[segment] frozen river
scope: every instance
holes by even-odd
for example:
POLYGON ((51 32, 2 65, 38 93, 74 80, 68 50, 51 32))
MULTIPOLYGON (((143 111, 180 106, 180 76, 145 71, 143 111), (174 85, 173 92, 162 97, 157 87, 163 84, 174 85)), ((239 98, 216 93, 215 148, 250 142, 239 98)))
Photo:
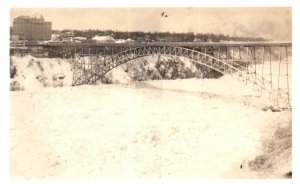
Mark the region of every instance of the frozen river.
POLYGON ((275 130, 286 125, 291 119, 291 111, 275 112, 260 110, 268 103, 242 84, 227 77, 219 79, 199 79, 135 82, 119 84, 55 88, 45 88, 38 91, 29 91, 11 92, 10 132, 11 142, 10 146, 11 176, 17 178, 71 178, 94 179, 137 178, 174 178, 178 179, 201 178, 250 178, 279 177, 291 169, 291 155, 287 155, 284 159, 276 159, 282 168, 274 168, 259 172, 250 169, 248 164, 250 160, 254 160, 256 156, 264 153, 264 140, 272 138, 275 130))

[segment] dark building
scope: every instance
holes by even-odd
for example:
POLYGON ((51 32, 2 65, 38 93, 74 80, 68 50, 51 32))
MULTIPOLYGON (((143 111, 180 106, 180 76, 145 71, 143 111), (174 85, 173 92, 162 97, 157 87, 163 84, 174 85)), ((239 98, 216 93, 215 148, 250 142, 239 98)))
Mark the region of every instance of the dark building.
POLYGON ((43 40, 50 40, 51 38, 52 23, 47 21, 45 21, 43 17, 39 18, 34 18, 27 16, 21 16, 14 19, 13 24, 12 34, 14 35, 18 35, 19 39, 22 40, 28 40, 32 41, 43 40))

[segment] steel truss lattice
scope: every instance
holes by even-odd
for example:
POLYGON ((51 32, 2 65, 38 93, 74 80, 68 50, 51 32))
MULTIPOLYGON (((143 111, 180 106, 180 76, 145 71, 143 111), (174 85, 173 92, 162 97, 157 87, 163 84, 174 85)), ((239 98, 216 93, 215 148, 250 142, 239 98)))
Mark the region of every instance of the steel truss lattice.
POLYGON ((240 80, 246 84, 251 86, 262 94, 264 93, 268 95, 270 99, 274 100, 278 105, 279 99, 283 99, 288 106, 291 102, 290 71, 291 63, 289 59, 288 50, 289 45, 279 44, 278 46, 274 45, 270 46, 254 46, 232 47, 228 46, 224 47, 212 47, 213 54, 206 51, 200 51, 183 47, 173 46, 144 46, 133 48, 128 48, 118 53, 107 55, 76 53, 73 63, 73 86, 88 84, 94 84, 108 72, 113 69, 125 63, 135 59, 151 55, 162 55, 185 58, 195 63, 200 64, 223 74, 228 74, 240 80), (272 72, 272 68, 269 68, 273 65, 274 57, 277 57, 276 64, 279 68, 279 72, 272 72), (286 66, 286 70, 284 73, 280 71, 282 65, 286 66), (284 87, 280 86, 283 77, 286 83, 284 87), (277 75, 275 81, 273 75, 277 75), (265 72, 269 66, 268 73, 265 72))

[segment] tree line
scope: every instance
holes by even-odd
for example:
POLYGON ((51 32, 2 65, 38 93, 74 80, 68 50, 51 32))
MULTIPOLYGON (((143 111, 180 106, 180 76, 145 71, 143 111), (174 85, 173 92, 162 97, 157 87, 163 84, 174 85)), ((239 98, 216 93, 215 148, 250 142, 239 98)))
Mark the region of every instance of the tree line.
POLYGON ((191 42, 195 41, 202 42, 210 42, 233 41, 264 41, 265 39, 261 37, 253 38, 254 37, 249 37, 233 36, 221 34, 205 33, 198 33, 196 34, 192 32, 186 32, 188 33, 180 32, 153 32, 131 31, 124 31, 102 30, 69 30, 65 30, 57 31, 53 31, 53 33, 61 33, 72 32, 76 36, 85 37, 88 39, 90 39, 97 35, 104 36, 110 36, 116 39, 126 39, 130 38, 138 42, 152 42, 156 41, 173 42, 191 42))

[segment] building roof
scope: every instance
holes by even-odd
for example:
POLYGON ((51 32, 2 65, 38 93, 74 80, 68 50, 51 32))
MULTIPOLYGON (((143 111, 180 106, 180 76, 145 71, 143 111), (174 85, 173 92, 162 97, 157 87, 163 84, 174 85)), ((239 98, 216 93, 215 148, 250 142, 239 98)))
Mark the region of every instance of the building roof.
POLYGON ((42 16, 38 18, 36 17, 24 16, 20 16, 15 18, 14 19, 15 24, 17 22, 28 22, 26 21, 37 23, 50 23, 52 22, 46 21, 45 20, 43 16, 42 16))
POLYGON ((92 39, 97 41, 102 42, 111 41, 109 42, 114 41, 116 40, 112 37, 110 36, 99 36, 97 35, 92 38, 92 39))

